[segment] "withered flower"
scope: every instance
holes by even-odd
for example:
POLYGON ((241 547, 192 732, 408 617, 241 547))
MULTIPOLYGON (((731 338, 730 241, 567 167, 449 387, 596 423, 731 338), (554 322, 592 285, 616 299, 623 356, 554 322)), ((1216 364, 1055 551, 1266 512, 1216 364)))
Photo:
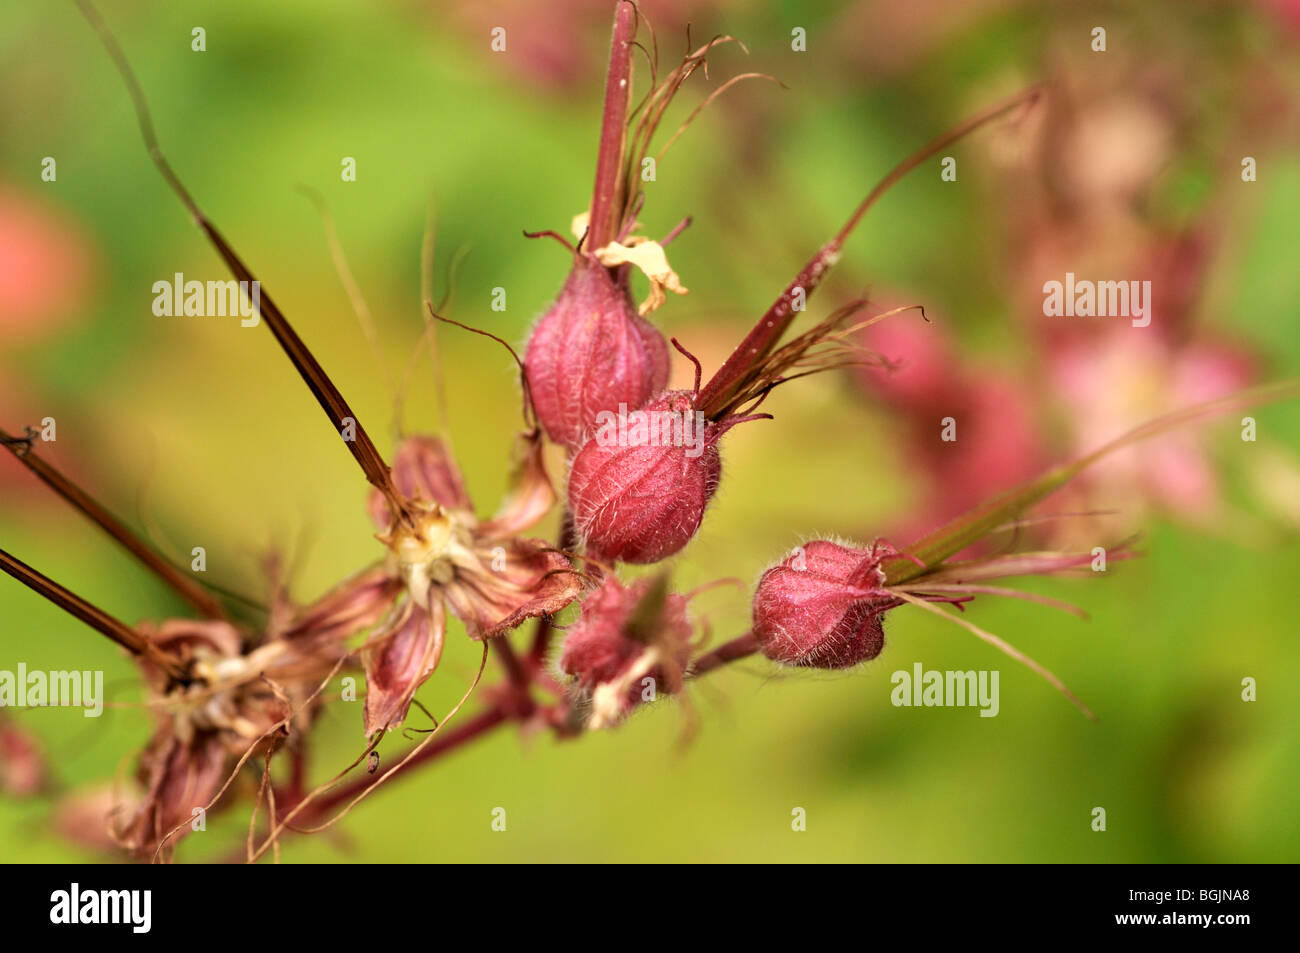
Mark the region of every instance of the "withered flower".
POLYGON ((151 855, 187 832, 197 809, 208 809, 242 763, 271 751, 287 738, 301 738, 314 720, 324 682, 347 660, 346 639, 379 621, 388 609, 388 590, 382 575, 372 570, 344 583, 308 607, 297 610, 278 596, 266 632, 250 646, 248 636, 227 621, 175 619, 137 626, 169 670, 146 657, 139 660, 158 727, 140 759, 137 777, 144 789, 142 798, 127 811, 118 806, 109 820, 113 840, 140 855, 151 855))
POLYGON ((376 490, 371 496, 370 509, 388 553, 384 572, 396 583, 394 598, 398 600, 387 620, 369 639, 363 657, 368 682, 363 726, 367 735, 402 723, 415 691, 436 667, 443 648, 448 610, 464 624, 468 635, 475 640, 496 637, 530 618, 559 612, 579 594, 583 582, 566 557, 546 542, 516 535, 541 519, 556 499, 543 465, 540 433, 525 435, 512 491, 495 518, 479 521, 461 475, 445 444, 436 436, 418 435, 406 439, 396 452, 392 472, 394 486, 404 499, 405 518, 393 515, 388 500, 376 490))

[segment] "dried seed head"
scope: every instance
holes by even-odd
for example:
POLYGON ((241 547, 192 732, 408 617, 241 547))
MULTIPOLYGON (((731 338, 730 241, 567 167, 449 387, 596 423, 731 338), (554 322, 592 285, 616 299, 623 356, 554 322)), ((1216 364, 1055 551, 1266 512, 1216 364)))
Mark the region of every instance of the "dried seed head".
POLYGON ((695 536, 721 476, 721 463, 717 442, 729 425, 710 422, 695 411, 695 395, 688 391, 666 392, 641 410, 606 419, 575 457, 569 475, 568 500, 575 526, 589 553, 599 559, 640 564, 656 562, 680 551, 695 536))
POLYGON ((787 665, 829 669, 845 669, 876 657, 884 646, 883 613, 901 602, 883 587, 885 577, 878 564, 897 552, 881 543, 867 550, 818 539, 794 550, 784 561, 764 572, 757 587, 753 608, 754 632, 766 657, 787 665))
POLYGON ((627 293, 599 263, 581 254, 575 256, 574 267, 554 304, 535 327, 527 345, 524 363, 528 387, 537 416, 552 441, 576 452, 602 411, 615 411, 621 403, 635 409, 642 406, 666 386, 669 371, 668 346, 659 331, 638 314, 627 293))
POLYGON ((648 695, 645 680, 650 679, 656 693, 674 693, 680 689, 685 668, 690 658, 692 628, 686 610, 687 598, 668 591, 665 576, 642 579, 625 586, 611 576, 583 602, 581 616, 567 631, 559 668, 577 680, 577 689, 591 702, 587 725, 594 730, 617 722, 648 695))

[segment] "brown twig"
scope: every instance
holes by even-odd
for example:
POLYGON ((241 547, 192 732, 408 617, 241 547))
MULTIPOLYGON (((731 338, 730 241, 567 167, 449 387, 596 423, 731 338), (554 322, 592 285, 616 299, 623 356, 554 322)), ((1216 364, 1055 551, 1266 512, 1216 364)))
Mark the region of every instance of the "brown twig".
POLYGON ((152 643, 136 630, 50 579, 5 551, 0 549, 0 570, 9 575, 124 648, 136 655, 145 657, 176 679, 183 678, 184 674, 175 662, 162 655, 152 643))
POLYGON ((20 449, 26 442, 19 438, 13 438, 0 428, 0 441, 25 467, 105 532, 174 590, 181 597, 207 618, 226 619, 226 613, 221 603, 193 579, 167 561, 164 556, 144 542, 111 513, 30 448, 20 449))

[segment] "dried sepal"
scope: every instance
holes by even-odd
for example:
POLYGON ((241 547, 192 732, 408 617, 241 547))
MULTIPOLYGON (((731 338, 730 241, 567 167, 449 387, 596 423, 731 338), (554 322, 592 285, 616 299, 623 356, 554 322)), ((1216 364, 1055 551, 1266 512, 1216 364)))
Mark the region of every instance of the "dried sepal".
POLYGON ((407 599, 402 605, 392 624, 372 636, 361 655, 366 677, 366 693, 363 716, 365 733, 368 738, 376 732, 390 729, 404 720, 416 691, 436 668, 444 645, 447 620, 443 603, 435 599, 426 609, 407 599))

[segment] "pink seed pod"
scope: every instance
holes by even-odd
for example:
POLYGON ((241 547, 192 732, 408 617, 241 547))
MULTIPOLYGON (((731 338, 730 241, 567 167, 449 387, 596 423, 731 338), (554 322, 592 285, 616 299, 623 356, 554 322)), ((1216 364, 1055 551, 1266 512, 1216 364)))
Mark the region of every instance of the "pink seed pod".
POLYGON ((666 386, 670 369, 667 344, 658 330, 638 314, 625 289, 617 285, 606 268, 584 254, 576 255, 571 272, 555 303, 534 328, 525 352, 525 373, 535 414, 552 441, 576 452, 602 411, 616 411, 621 404, 638 409, 666 386))
POLYGON ((713 423, 695 410, 695 394, 689 391, 666 392, 640 410, 606 416, 573 460, 568 483, 568 503, 577 530, 589 554, 598 559, 639 564, 654 563, 680 551, 695 536, 722 474, 718 442, 732 422, 713 423))
POLYGON ((885 577, 878 564, 898 552, 883 543, 866 550, 818 539, 794 550, 785 560, 765 572, 758 583, 753 606, 753 630, 765 656, 775 661, 794 666, 828 669, 845 669, 877 657, 884 646, 882 615, 902 602, 883 587, 885 577))
POLYGON ((687 597, 668 591, 666 577, 644 578, 625 586, 612 576, 584 600, 580 617, 567 631, 559 669, 577 679, 577 687, 591 703, 587 727, 600 728, 617 722, 646 697, 646 679, 650 679, 656 694, 678 692, 690 657, 692 626, 687 613, 687 597))

